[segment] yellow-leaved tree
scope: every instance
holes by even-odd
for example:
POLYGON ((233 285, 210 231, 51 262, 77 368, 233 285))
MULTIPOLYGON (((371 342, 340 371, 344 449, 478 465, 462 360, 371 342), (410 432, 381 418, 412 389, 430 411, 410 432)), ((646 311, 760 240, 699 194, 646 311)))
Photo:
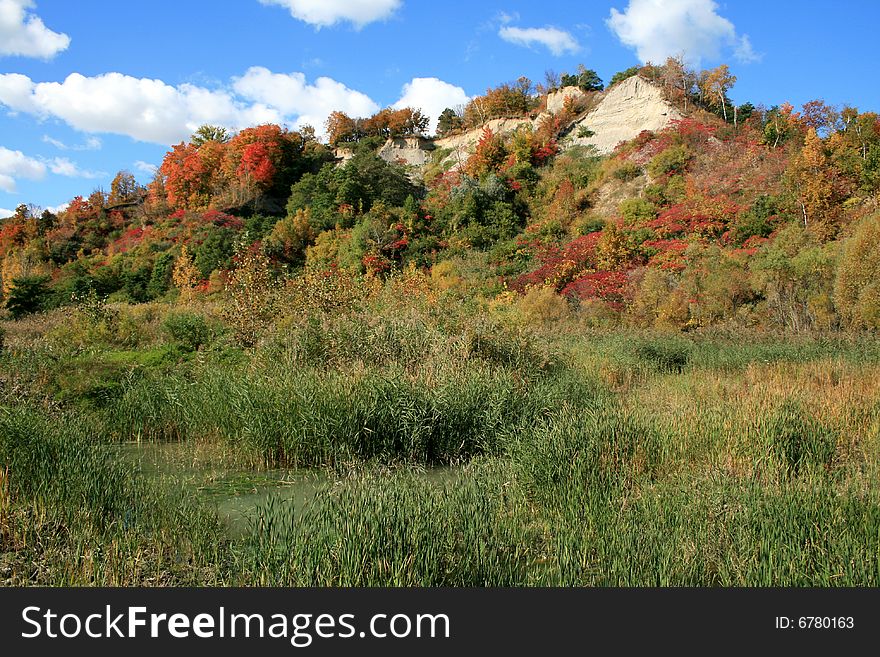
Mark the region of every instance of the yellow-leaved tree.
POLYGON ((880 214, 875 214, 862 222, 851 237, 844 241, 837 268, 834 286, 834 299, 835 305, 844 323, 854 328, 880 328, 880 247, 880 214))
POLYGON ((181 248, 181 252, 176 261, 172 273, 172 279, 173 283, 180 291, 179 301, 183 303, 189 302, 192 298, 193 292, 200 279, 200 272, 195 266, 192 258, 185 243, 181 248))

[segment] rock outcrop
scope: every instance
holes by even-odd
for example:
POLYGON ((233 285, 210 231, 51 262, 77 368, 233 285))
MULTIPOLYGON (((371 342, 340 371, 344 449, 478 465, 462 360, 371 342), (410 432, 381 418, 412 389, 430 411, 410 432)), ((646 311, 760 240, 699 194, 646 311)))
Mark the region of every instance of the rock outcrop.
POLYGON ((579 88, 574 86, 569 86, 550 93, 547 95, 546 111, 552 114, 556 114, 563 110, 567 99, 572 98, 575 102, 586 97, 586 93, 579 88))
POLYGON ((440 139, 434 140, 435 148, 449 150, 442 162, 451 163, 452 170, 459 167, 474 153, 477 144, 482 137, 486 127, 495 134, 506 134, 511 133, 521 126, 527 124, 532 124, 531 120, 524 118, 517 118, 505 119, 491 119, 480 127, 469 131, 440 139))
POLYGON ((423 167, 431 161, 431 153, 435 147, 433 140, 418 136, 388 139, 378 152, 378 156, 387 162, 408 166, 423 167))
POLYGON ((594 110, 575 123, 571 131, 572 139, 565 145, 593 145, 599 153, 604 155, 612 152, 619 143, 633 139, 644 130, 658 131, 664 129, 674 120, 682 118, 682 114, 663 97, 662 90, 640 76, 633 76, 608 90, 594 110), (578 130, 582 125, 594 133, 589 137, 578 137, 578 130))
MULTIPOLYGON (((561 141, 562 150, 577 145, 593 145, 599 154, 608 155, 619 143, 633 139, 644 130, 661 131, 674 120, 682 118, 680 112, 664 98, 662 91, 644 78, 634 76, 593 97, 590 101, 594 108, 571 125, 566 138, 561 141), (579 130, 582 126, 593 133, 588 137, 579 136, 579 130)), ((567 99, 582 100, 589 96, 577 87, 566 87, 548 95, 545 111, 535 118, 503 118, 490 120, 478 128, 439 139, 412 137, 389 139, 378 151, 378 155, 386 161, 422 170, 433 161, 433 150, 442 149, 441 166, 445 169, 456 169, 461 167, 473 153, 486 128, 495 134, 506 135, 525 125, 537 128, 545 118, 563 110, 567 99)), ((346 161, 354 154, 348 149, 341 148, 336 151, 337 160, 346 161)))

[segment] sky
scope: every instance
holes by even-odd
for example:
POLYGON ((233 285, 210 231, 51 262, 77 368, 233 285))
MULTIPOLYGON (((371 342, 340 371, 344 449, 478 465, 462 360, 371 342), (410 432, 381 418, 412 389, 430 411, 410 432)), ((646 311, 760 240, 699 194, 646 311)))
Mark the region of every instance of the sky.
POLYGON ((880 111, 880 86, 876 82, 876 27, 880 22, 880 4, 869 0, 814 1, 694 0, 469 1, 453 0, 154 0, 128 3, 112 0, 0 0, 0 217, 9 216, 21 202, 59 210, 73 197, 108 188, 118 170, 131 171, 142 184, 150 181, 165 152, 207 122, 234 130, 270 122, 293 128, 308 124, 320 131, 329 112, 340 109, 352 116, 369 116, 383 107, 418 107, 434 119, 446 107, 454 107, 493 86, 525 76, 540 83, 546 71, 574 72, 581 63, 608 81, 614 73, 644 61, 661 62, 669 55, 682 55, 691 66, 707 69, 726 62, 739 80, 729 95, 737 103, 800 105, 818 97, 833 105, 880 111))

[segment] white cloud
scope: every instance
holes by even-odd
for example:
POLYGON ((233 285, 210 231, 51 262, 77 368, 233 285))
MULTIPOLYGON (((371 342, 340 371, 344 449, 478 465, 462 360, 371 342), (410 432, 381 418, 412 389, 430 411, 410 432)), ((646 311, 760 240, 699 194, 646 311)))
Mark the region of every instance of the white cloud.
POLYGON ((48 59, 67 48, 71 39, 65 34, 54 32, 47 28, 39 17, 27 11, 35 6, 33 0, 0 0, 0 56, 7 55, 43 58, 48 59))
POLYGON ((408 107, 419 109, 430 118, 429 130, 431 134, 436 132, 437 122, 439 115, 444 109, 466 104, 470 99, 463 89, 434 77, 427 78, 415 78, 410 82, 404 85, 401 98, 393 106, 396 110, 408 107))
POLYGON ((543 45, 554 55, 559 56, 569 53, 573 54, 580 50, 580 45, 574 37, 568 32, 554 27, 532 28, 522 28, 511 26, 504 26, 499 31, 499 36, 504 40, 517 45, 528 47, 536 45, 543 45))
POLYGON ((47 135, 43 135, 42 140, 45 143, 51 144, 60 150, 68 150, 69 148, 68 146, 59 140, 54 139, 47 135))
POLYGON ((743 35, 740 39, 734 51, 734 55, 737 60, 743 63, 753 63, 761 60, 762 56, 754 51, 748 35, 743 35))
POLYGON ((61 150, 86 151, 93 150, 100 150, 102 147, 102 142, 98 137, 91 136, 86 139, 85 143, 78 145, 70 146, 59 140, 53 138, 48 135, 43 135, 42 141, 51 145, 61 150))
POLYGON ((66 158, 57 157, 45 162, 53 174, 74 178, 95 179, 107 175, 102 172, 95 172, 81 169, 77 164, 66 158))
POLYGON ((509 13, 502 11, 498 14, 497 18, 500 23, 504 25, 514 22, 519 20, 520 16, 518 12, 509 13))
MULTIPOLYGON (((172 86, 160 80, 136 78, 117 73, 86 77, 78 73, 71 74, 62 82, 35 82, 21 74, 0 74, 0 104, 11 111, 31 114, 41 119, 60 119, 74 129, 87 133, 108 133, 126 135, 136 140, 168 145, 185 140, 203 124, 221 125, 232 131, 267 123, 299 127, 311 124, 321 136, 330 112, 341 111, 353 117, 371 116, 381 107, 365 94, 327 77, 320 77, 310 84, 303 73, 278 74, 262 67, 251 67, 244 75, 215 90, 190 84, 172 86)), ((393 107, 413 106, 422 109, 434 122, 444 108, 466 103, 469 99, 463 89, 435 78, 415 78, 403 87, 401 98, 393 107)), ((100 148, 100 139, 91 135, 83 145, 70 146, 47 135, 42 140, 62 150, 86 150, 100 148)))
POLYGON ((15 214, 13 210, 9 210, 4 208, 0 208, 0 219, 3 219, 11 217, 15 214))
POLYGON ((734 24, 717 13, 718 5, 714 0, 630 0, 623 13, 613 8, 606 23, 623 44, 633 48, 642 62, 663 63, 667 57, 681 55, 690 64, 699 66, 702 59, 719 59, 722 47, 732 48, 736 58, 745 63, 757 59, 747 35, 738 38, 734 24))
POLYGON ((119 73, 108 73, 91 78, 74 72, 62 82, 35 82, 21 74, 0 74, 0 103, 14 112, 30 113, 42 118, 56 117, 77 130, 89 133, 110 133, 126 135, 140 141, 169 145, 186 139, 204 123, 222 125, 232 130, 267 123, 298 125, 311 124, 320 132, 329 113, 337 109, 358 116, 374 113, 380 107, 367 96, 327 77, 318 78, 314 84, 308 84, 303 73, 276 74, 264 68, 254 66, 244 76, 233 81, 232 88, 210 89, 189 84, 174 87, 160 80, 129 77, 119 73))
POLYGON ((339 22, 352 22, 358 29, 372 22, 389 18, 402 4, 402 0, 259 0, 263 5, 277 5, 287 8, 293 17, 320 28, 334 25, 339 22))
POLYGON ((0 189, 8 193, 16 193, 16 180, 21 178, 35 181, 43 179, 46 173, 46 165, 38 160, 25 155, 20 151, 14 151, 0 146, 0 189))
POLYGON ((14 73, 0 75, 0 102, 14 112, 38 113, 39 109, 34 97, 34 84, 30 78, 25 75, 14 73))
POLYGON ((134 161, 134 168, 138 171, 145 174, 151 175, 155 175, 158 169, 158 166, 145 162, 141 160, 134 161))
POLYGON ((235 80, 234 89, 241 97, 274 109, 286 117, 296 116, 295 126, 312 125, 319 134, 323 132, 325 122, 330 113, 337 110, 353 116, 368 116, 378 111, 379 106, 365 94, 351 89, 339 82, 327 77, 319 77, 313 85, 309 85, 303 73, 277 74, 263 67, 251 67, 242 77, 235 80))
POLYGON ((57 214, 66 210, 69 206, 69 202, 65 202, 61 204, 56 206, 50 206, 45 209, 54 214, 57 214))

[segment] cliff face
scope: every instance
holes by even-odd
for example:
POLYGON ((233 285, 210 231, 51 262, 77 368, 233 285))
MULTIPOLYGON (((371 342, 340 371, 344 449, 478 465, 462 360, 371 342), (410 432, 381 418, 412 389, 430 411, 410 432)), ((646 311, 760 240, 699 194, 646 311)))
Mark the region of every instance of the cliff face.
MULTIPOLYGON (((593 145, 600 155, 608 155, 621 142, 631 140, 644 130, 658 131, 668 126, 671 121, 682 118, 680 113, 664 97, 660 89, 641 77, 634 76, 600 94, 594 101, 595 107, 585 116, 575 121, 568 132, 569 136, 560 142, 561 150, 577 145, 593 145), (590 137, 578 137, 578 130, 582 125, 595 133, 590 137)), ((447 168, 456 169, 463 165, 474 151, 486 128, 497 134, 509 134, 524 125, 531 125, 536 129, 547 116, 561 112, 567 98, 578 100, 585 97, 584 92, 575 87, 567 87, 548 95, 546 109, 533 120, 526 118, 493 119, 478 128, 448 137, 433 140, 421 137, 389 139, 376 153, 389 163, 397 163, 420 170, 431 163, 434 149, 443 149, 443 162, 447 168)), ((351 157, 351 151, 339 149, 336 156, 344 161, 351 157)))
POLYGON ((595 147, 599 153, 604 155, 611 153, 620 142, 631 140, 644 130, 659 131, 668 126, 671 121, 682 118, 681 114, 664 97, 660 89, 639 76, 633 76, 606 92, 598 106, 573 126, 570 145, 590 145, 595 147), (577 132, 582 125, 595 133, 590 137, 578 137, 577 132))
POLYGON ((423 167, 431 161, 431 152, 435 147, 432 140, 417 136, 415 137, 405 137, 390 139, 381 147, 377 153, 379 157, 388 162, 408 166, 423 167))
POLYGON ((531 120, 524 118, 520 119, 512 118, 510 119, 494 119, 490 120, 480 127, 463 133, 440 139, 434 141, 436 148, 448 150, 449 154, 444 157, 444 162, 451 161, 453 170, 463 164, 475 150, 477 144, 482 137, 484 131, 487 127, 495 134, 507 134, 512 132, 522 125, 531 124, 531 120))
MULTIPOLYGON (((599 154, 608 155, 621 142, 633 139, 644 130, 659 131, 668 126, 672 120, 683 118, 680 112, 665 99, 660 89, 639 76, 633 76, 599 95, 593 110, 573 124, 566 139, 560 144, 563 150, 574 145, 590 145, 595 147, 599 154), (590 137, 580 137, 576 134, 582 125, 595 133, 590 137)), ((531 123, 536 128, 548 114, 556 114, 561 111, 567 98, 578 100, 586 95, 577 87, 567 87, 549 95, 547 99, 547 109, 533 121, 526 119, 494 119, 477 129, 434 141, 436 147, 452 151, 443 159, 452 161, 452 168, 456 168, 472 154, 486 127, 496 134, 504 134, 512 132, 522 125, 531 123)))

